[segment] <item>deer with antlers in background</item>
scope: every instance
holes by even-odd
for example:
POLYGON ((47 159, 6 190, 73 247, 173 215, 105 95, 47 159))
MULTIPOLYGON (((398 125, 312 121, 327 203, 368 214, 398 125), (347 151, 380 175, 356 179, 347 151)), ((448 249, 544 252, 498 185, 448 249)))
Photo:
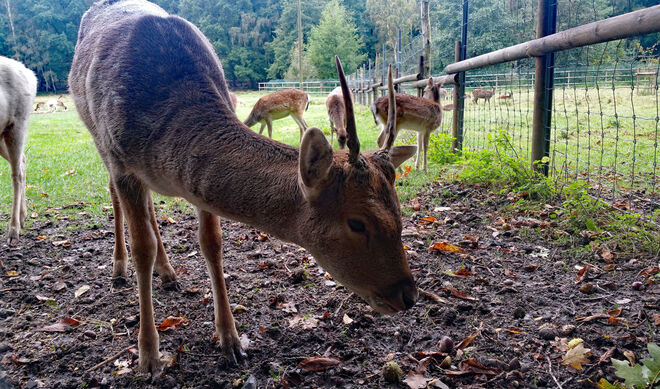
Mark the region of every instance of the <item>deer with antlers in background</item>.
MULTIPOLYGON (((427 153, 429 141, 431 133, 441 125, 443 114, 443 109, 440 103, 441 97, 440 87, 434 83, 432 78, 429 78, 428 84, 424 91, 424 98, 402 94, 396 94, 396 124, 395 137, 398 133, 399 129, 405 129, 412 130, 417 132, 417 143, 416 168, 419 169, 420 165, 420 153, 423 160, 423 169, 427 171, 427 153)), ((377 125, 382 129, 377 141, 381 147, 388 135, 386 124, 389 122, 389 95, 378 98, 371 106, 371 110, 377 125)))
POLYGON ((265 126, 267 126, 269 138, 272 138, 272 121, 291 116, 298 126, 300 130, 300 136, 302 140, 303 132, 307 129, 307 125, 303 118, 303 114, 307 110, 310 101, 310 97, 306 92, 295 89, 287 89, 269 94, 260 98, 255 105, 249 115, 244 122, 248 127, 252 127, 255 123, 262 123, 258 134, 262 134, 265 126))
MULTIPOLYGON (((377 311, 388 315, 414 306, 418 294, 401 240, 402 224, 398 198, 394 188, 395 168, 415 153, 415 146, 393 146, 396 116, 392 102, 384 145, 380 150, 361 152, 352 103, 340 60, 336 59, 346 110, 347 150, 333 151, 320 129, 312 127, 305 132, 299 149, 256 134, 238 119, 233 112, 222 66, 209 41, 193 24, 143 0, 108 0, 94 4, 82 18, 69 81, 76 107, 93 138, 109 175, 116 224, 124 215, 130 234, 131 254, 137 274, 140 320, 138 339, 139 369, 157 374, 163 369, 159 356, 159 337, 154 321, 152 297, 152 269, 166 280, 177 280, 162 246, 153 206, 152 191, 184 198, 196 207, 199 219, 199 243, 211 277, 216 331, 225 355, 234 363, 246 357, 235 327, 223 275, 220 217, 247 223, 269 234, 302 246, 338 281, 367 301, 377 311)), ((114 254, 113 277, 127 276, 126 256, 114 254)))
MULTIPOLYGON (((331 145, 333 142, 333 134, 336 133, 339 147, 343 149, 346 144, 347 135, 345 122, 346 114, 343 95, 340 87, 336 87, 328 96, 326 100, 326 104, 331 130, 331 145)), ((354 99, 352 91, 349 98, 353 101, 354 99)))

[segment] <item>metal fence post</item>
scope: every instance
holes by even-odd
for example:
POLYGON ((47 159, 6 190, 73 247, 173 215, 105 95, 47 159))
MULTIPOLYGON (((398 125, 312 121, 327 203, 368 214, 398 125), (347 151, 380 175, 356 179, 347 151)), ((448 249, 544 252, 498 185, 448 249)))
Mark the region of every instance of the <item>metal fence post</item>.
MULTIPOLYGON (((554 72, 554 52, 536 58, 534 97, 534 109, 533 114, 531 160, 532 168, 538 168, 547 176, 549 172, 549 167, 548 163, 543 163, 537 167, 537 165, 543 158, 549 156, 551 129, 552 111, 552 95, 554 72)), ((557 0, 539 0, 538 9, 537 39, 556 32, 557 5, 557 0)))
MULTIPOLYGON (((401 47, 401 29, 398 29, 397 47, 396 50, 397 50, 396 55, 396 78, 401 77, 402 73, 401 72, 401 54, 402 56, 401 47)), ((396 84, 395 89, 396 93, 400 93, 401 89, 400 84, 396 84)))
MULTIPOLYGON (((454 90, 454 108, 452 124, 452 135, 454 139, 452 143, 452 151, 457 152, 462 152, 464 135, 464 131, 465 79, 465 72, 460 72, 457 77, 457 81, 454 90)), ((455 42, 455 58, 456 62, 466 59, 467 55, 467 33, 469 6, 468 0, 463 0, 462 11, 461 40, 455 42)))

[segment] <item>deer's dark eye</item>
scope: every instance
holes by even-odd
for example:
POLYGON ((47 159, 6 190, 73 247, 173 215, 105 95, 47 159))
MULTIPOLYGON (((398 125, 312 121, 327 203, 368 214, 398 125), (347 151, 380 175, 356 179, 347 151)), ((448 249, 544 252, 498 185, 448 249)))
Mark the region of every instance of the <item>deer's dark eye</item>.
POLYGON ((365 224, 361 221, 356 219, 348 219, 348 224, 352 231, 358 233, 364 233, 366 230, 365 224))

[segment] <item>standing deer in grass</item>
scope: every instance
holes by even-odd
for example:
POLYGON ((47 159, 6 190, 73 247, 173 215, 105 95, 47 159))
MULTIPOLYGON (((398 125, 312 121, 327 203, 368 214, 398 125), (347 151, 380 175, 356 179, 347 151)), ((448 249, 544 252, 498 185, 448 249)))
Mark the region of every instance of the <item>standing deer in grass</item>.
MULTIPOLYGON (((395 134, 398 134, 399 129, 405 129, 412 130, 417 132, 417 144, 416 167, 418 170, 420 166, 420 153, 423 158, 423 169, 427 171, 427 153, 430 136, 431 133, 441 125, 443 114, 443 109, 440 103, 441 95, 438 85, 434 84, 432 78, 429 78, 429 82, 424 91, 425 98, 402 94, 396 94, 396 127, 395 134)), ((386 124, 389 119, 388 106, 389 108, 389 95, 378 98, 371 106, 371 110, 377 125, 382 129, 377 141, 379 146, 382 146, 388 134, 386 130, 386 124)))
POLYGON ((33 72, 19 62, 6 57, 0 56, 0 155, 9 162, 11 173, 13 191, 11 216, 7 233, 7 239, 10 246, 17 243, 27 212, 25 196, 26 174, 26 160, 23 152, 28 126, 28 120, 36 94, 37 80, 33 72))
MULTIPOLYGON (((185 198, 196 207, 199 218, 199 243, 211 277, 216 330, 226 357, 235 363, 246 358, 235 327, 223 275, 220 217, 246 223, 272 235, 304 247, 335 279, 366 300, 377 312, 392 314, 414 306, 418 294, 401 240, 402 225, 398 198, 394 187, 395 169, 414 154, 415 146, 393 146, 396 114, 391 113, 385 145, 381 149, 360 153, 352 102, 345 97, 348 150, 333 151, 320 129, 312 127, 305 132, 299 149, 257 135, 235 117, 221 64, 209 41, 194 25, 144 0, 108 0, 94 4, 82 18, 69 81, 76 107, 93 138, 110 177, 115 222, 120 224, 125 216, 130 234, 131 254, 137 274, 140 324, 138 340, 140 370, 160 374, 159 336, 155 326, 152 299, 152 269, 168 281, 177 280, 162 245, 153 206, 152 191, 185 198)), ((114 256, 113 278, 127 276, 125 248, 114 256)), ((335 59, 344 96, 350 96, 339 58, 335 59)), ((116 237, 123 247, 123 233, 116 237)))
MULTIPOLYGON (((338 144, 341 149, 345 147, 347 138, 346 125, 346 112, 344 104, 344 100, 341 87, 336 87, 328 96, 326 100, 326 104, 331 130, 331 145, 333 142, 333 134, 336 133, 338 144)), ((351 91, 350 96, 351 101, 355 100, 351 91)))
POLYGON ((484 99, 485 103, 489 103, 490 98, 495 94, 496 89, 497 88, 493 86, 491 90, 481 89, 474 89, 472 94, 474 103, 478 105, 478 101, 480 98, 484 99))
POLYGON ((513 101, 513 92, 511 91, 510 90, 507 94, 501 95, 497 98, 502 102, 513 101))
POLYGON ((294 89, 289 89, 271 93, 259 99, 244 122, 248 127, 252 127, 255 123, 262 123, 258 134, 262 134, 265 126, 267 126, 269 138, 272 138, 272 121, 284 118, 290 115, 299 127, 301 140, 304 131, 307 129, 307 125, 302 116, 309 106, 310 98, 306 92, 294 89))

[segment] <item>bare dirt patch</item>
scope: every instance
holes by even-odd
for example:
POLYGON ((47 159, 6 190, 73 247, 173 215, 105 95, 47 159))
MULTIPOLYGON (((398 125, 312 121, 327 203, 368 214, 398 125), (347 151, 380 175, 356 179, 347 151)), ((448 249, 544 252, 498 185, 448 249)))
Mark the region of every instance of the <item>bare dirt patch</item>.
MULTIPOLYGON (((20 247, 0 247, 0 388, 156 387, 160 388, 207 387, 427 387, 558 387, 593 387, 589 382, 605 377, 614 382, 609 356, 624 360, 624 351, 631 351, 638 360, 645 356, 646 342, 658 340, 660 286, 649 281, 659 258, 574 249, 549 217, 553 210, 504 216, 499 213, 508 200, 492 196, 486 189, 436 182, 419 197, 420 210, 404 220, 404 242, 409 250, 410 266, 423 293, 412 310, 392 316, 379 316, 357 297, 333 281, 304 250, 237 223, 223 221, 225 270, 238 331, 249 344, 247 366, 230 366, 213 340, 213 308, 205 265, 196 241, 197 220, 183 213, 169 215, 160 222, 163 239, 183 289, 179 291, 165 291, 156 277, 154 284, 155 313, 158 324, 170 316, 185 318, 184 323, 161 333, 161 350, 174 364, 155 380, 133 373, 137 355, 130 346, 137 343, 138 305, 135 280, 122 289, 111 288, 112 220, 97 220, 98 230, 72 230, 66 222, 37 221, 21 238, 20 247), (568 339, 581 338, 588 352, 579 370, 563 364, 568 339), (399 364, 404 374, 394 383, 386 382, 381 369, 388 360, 399 364), (91 371, 87 370, 123 350, 119 357, 91 371)), ((574 239, 588 245, 589 234, 574 239)))

